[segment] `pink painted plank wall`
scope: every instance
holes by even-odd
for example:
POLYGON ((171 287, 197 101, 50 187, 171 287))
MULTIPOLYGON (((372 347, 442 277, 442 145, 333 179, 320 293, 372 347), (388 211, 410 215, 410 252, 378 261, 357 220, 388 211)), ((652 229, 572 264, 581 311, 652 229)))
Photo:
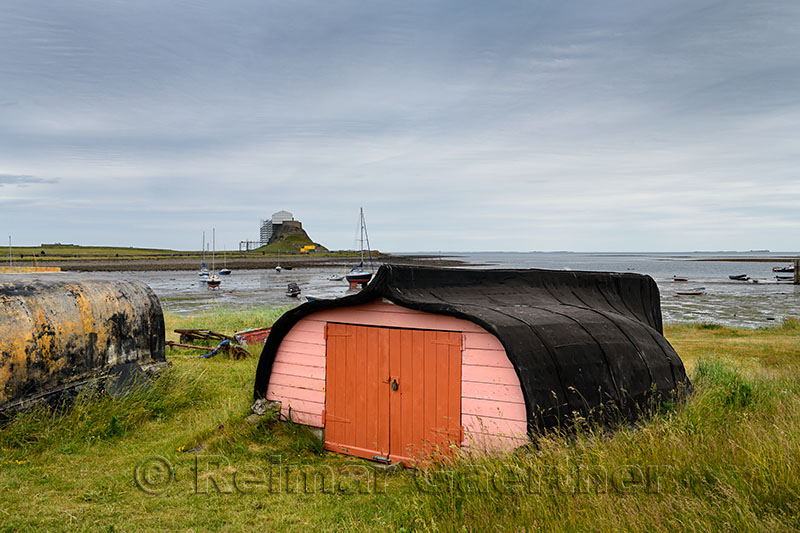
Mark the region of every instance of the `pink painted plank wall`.
POLYGON ((295 422, 316 427, 323 427, 322 414, 325 403, 325 351, 324 324, 307 317, 297 323, 288 333, 279 348, 274 362, 266 397, 269 401, 281 401, 284 416, 291 416, 295 422))
POLYGON ((462 357, 462 425, 464 429, 464 440, 461 447, 491 451, 504 451, 513 449, 528 442, 527 433, 526 410, 519 379, 500 342, 495 336, 480 328, 480 332, 469 332, 464 334, 462 357))
POLYGON ((293 421, 322 428, 322 418, 325 402, 325 326, 327 322, 377 326, 463 332, 462 365, 462 424, 464 428, 462 447, 485 450, 507 450, 527 443, 525 407, 519 380, 498 339, 475 324, 457 318, 420 312, 382 301, 376 301, 364 305, 317 312, 299 321, 284 339, 277 353, 267 393, 267 399, 281 401, 284 414, 288 416, 290 406, 293 421))

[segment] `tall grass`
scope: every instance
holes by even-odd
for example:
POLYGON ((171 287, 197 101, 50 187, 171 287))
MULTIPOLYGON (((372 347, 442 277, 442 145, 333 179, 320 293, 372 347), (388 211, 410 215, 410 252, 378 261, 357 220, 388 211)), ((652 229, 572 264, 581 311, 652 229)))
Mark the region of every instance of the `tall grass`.
POLYGON ((233 310, 222 308, 207 311, 189 316, 183 316, 173 313, 165 313, 165 325, 168 333, 175 329, 206 329, 230 335, 237 331, 252 328, 270 327, 282 314, 292 308, 290 307, 270 308, 265 306, 249 309, 243 309, 233 310))
POLYGON ((198 404, 208 396, 202 385, 202 375, 193 375, 187 367, 168 368, 147 385, 135 388, 120 398, 112 398, 100 389, 85 389, 75 398, 65 402, 55 409, 39 407, 17 414, 0 432, 0 451, 24 451, 26 455, 53 448, 69 454, 84 444, 107 440, 126 435, 139 428, 147 421, 160 421, 170 418, 182 410, 198 404))
POLYGON ((800 527, 800 385, 797 379, 744 375, 728 364, 715 361, 700 361, 693 375, 696 390, 685 406, 673 412, 658 414, 635 427, 619 427, 613 433, 599 427, 579 434, 552 433, 538 439, 530 449, 500 457, 474 454, 459 458, 453 466, 433 467, 419 474, 424 490, 412 493, 403 527, 448 530, 515 530, 535 528, 549 530, 786 530, 800 527))

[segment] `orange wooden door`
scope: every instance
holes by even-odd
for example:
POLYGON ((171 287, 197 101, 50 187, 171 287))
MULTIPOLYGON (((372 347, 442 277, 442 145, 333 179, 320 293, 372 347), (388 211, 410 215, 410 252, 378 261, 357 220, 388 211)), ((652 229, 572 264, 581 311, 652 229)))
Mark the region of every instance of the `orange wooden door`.
POLYGON ((327 349, 325 443, 327 449, 370 459, 398 461, 413 463, 418 459, 435 454, 448 455, 461 441, 461 334, 457 332, 401 329, 329 323, 327 327, 327 349))
POLYGON ((393 462, 415 463, 417 459, 434 455, 448 455, 461 443, 461 334, 457 332, 394 329, 389 331, 389 345, 391 381, 397 384, 391 395, 390 457, 393 462))
POLYGON ((389 457, 389 385, 386 380, 389 374, 389 340, 388 329, 329 323, 326 332, 327 344, 325 430, 325 449, 366 458, 379 460, 389 457))

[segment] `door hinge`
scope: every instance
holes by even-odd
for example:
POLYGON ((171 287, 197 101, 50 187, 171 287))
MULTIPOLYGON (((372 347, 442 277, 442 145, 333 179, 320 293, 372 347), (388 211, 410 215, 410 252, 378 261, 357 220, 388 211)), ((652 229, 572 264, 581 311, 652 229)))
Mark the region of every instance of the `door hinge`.
POLYGON ((456 342, 436 341, 432 341, 432 344, 450 346, 457 347, 461 347, 461 342, 456 342))
POLYGON ((329 331, 331 323, 326 323, 324 331, 324 339, 326 340, 330 337, 352 337, 353 335, 354 334, 348 333, 333 333, 329 331))

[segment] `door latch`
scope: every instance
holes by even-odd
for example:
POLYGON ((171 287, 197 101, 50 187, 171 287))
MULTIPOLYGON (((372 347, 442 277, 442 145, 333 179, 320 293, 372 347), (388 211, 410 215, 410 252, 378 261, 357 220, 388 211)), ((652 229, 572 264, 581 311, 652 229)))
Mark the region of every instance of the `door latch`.
POLYGON ((391 384, 391 388, 393 391, 397 391, 399 387, 399 386, 396 379, 393 379, 391 384))

